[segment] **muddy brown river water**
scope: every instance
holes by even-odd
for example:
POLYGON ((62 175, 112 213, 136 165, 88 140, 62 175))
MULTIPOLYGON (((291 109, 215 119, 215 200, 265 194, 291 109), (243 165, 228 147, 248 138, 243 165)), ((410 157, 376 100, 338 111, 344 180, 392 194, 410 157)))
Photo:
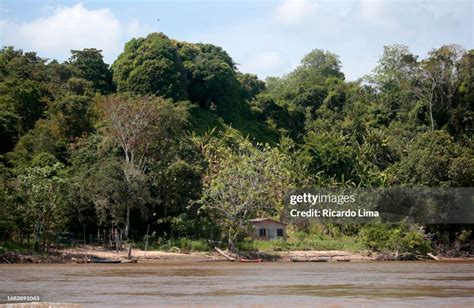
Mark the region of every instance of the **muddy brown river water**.
POLYGON ((341 307, 364 306, 413 306, 474 307, 474 262, 413 262, 313 263, 272 262, 257 264, 237 264, 224 262, 212 263, 178 263, 130 264, 0 265, 0 298, 2 303, 6 303, 6 296, 21 295, 40 296, 42 302, 80 303, 86 307, 113 306, 146 307, 188 305, 205 307, 240 306, 250 306, 265 307, 269 306, 288 307, 302 306, 306 307, 323 306, 341 307))

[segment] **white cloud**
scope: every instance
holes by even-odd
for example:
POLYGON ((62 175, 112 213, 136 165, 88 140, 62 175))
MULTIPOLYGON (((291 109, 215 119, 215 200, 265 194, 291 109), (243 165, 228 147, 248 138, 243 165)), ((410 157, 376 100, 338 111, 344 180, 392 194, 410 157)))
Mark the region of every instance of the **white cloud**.
POLYGON ((286 25, 292 26, 299 25, 308 21, 317 11, 319 6, 317 2, 313 0, 285 0, 276 7, 275 11, 275 15, 277 22, 286 25))
POLYGON ((143 28, 136 20, 128 24, 122 24, 109 9, 90 10, 80 3, 72 6, 59 7, 54 10, 51 15, 39 18, 32 21, 18 24, 10 21, 3 21, 4 27, 1 37, 3 45, 13 45, 18 48, 36 51, 40 56, 64 60, 69 57, 71 49, 95 48, 103 49, 103 55, 107 62, 112 62, 122 49, 125 39, 135 35, 143 34, 143 28))
POLYGON ((249 54, 246 58, 241 65, 240 70, 244 72, 256 73, 260 78, 264 78, 267 76, 275 75, 279 75, 286 70, 289 69, 290 65, 288 57, 283 56, 280 52, 274 51, 265 51, 249 54))
MULTIPOLYGON (((392 3, 380 0, 360 0, 359 5, 359 13, 361 18, 367 22, 382 26, 388 27, 392 25, 392 17, 391 19, 392 14, 388 14, 388 7, 394 3, 392 3)), ((401 1, 398 5, 402 4, 401 1)))
POLYGON ((138 20, 134 19, 125 26, 125 32, 124 34, 128 37, 138 37, 145 36, 150 33, 154 31, 152 27, 141 24, 138 20))

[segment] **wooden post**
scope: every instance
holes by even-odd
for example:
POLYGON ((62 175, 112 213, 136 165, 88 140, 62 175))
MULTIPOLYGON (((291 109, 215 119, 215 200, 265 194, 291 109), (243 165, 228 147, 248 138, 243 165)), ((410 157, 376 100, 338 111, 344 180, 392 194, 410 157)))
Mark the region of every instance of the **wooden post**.
POLYGON ((114 233, 115 238, 115 242, 116 252, 118 255, 119 244, 119 240, 117 228, 115 230, 115 235, 114 233))
POLYGON ((86 245, 86 230, 85 232, 86 228, 85 224, 83 224, 83 225, 83 244, 86 245))
POLYGON ((146 259, 146 253, 148 245, 148 236, 149 232, 150 224, 148 224, 146 236, 145 250, 144 255, 145 261, 146 259))

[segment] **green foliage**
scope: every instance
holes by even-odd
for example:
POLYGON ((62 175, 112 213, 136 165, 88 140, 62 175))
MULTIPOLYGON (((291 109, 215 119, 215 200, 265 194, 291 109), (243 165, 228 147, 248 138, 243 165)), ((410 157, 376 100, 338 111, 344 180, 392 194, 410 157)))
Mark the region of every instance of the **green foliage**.
POLYGON ((26 217, 30 218, 30 229, 34 229, 36 243, 44 250, 53 239, 55 234, 66 226, 67 219, 64 215, 65 196, 67 196, 64 190, 64 180, 59 173, 64 166, 58 162, 53 165, 40 166, 27 168, 24 173, 18 176, 21 192, 24 196, 25 200, 24 209, 26 217))
POLYGON ((18 139, 19 133, 19 116, 13 112, 5 110, 0 110, 0 139, 4 141, 2 143, 0 146, 0 153, 4 153, 8 151, 13 148, 16 143, 18 139))
MULTIPOLYGON (((162 250, 162 251, 181 252, 185 253, 190 252, 204 252, 209 251, 212 249, 207 242, 203 240, 193 240, 188 238, 168 239, 164 239, 158 238, 150 243, 148 247, 151 249, 162 250)), ((142 249, 144 249, 144 243, 140 243, 139 246, 142 249)))
POLYGON ((296 78, 301 80, 305 80, 309 79, 314 81, 320 79, 324 80, 331 77, 342 78, 343 80, 344 76, 341 70, 341 63, 338 56, 333 53, 319 49, 314 49, 309 53, 302 58, 300 66, 291 74, 296 78))
POLYGON ((88 48, 81 50, 71 50, 71 56, 68 62, 73 68, 77 70, 77 76, 91 82, 93 87, 102 94, 110 93, 113 89, 112 80, 112 74, 107 64, 103 63, 102 51, 94 48, 88 48))
POLYGON ((315 174, 322 172, 328 176, 335 176, 338 180, 349 179, 353 178, 355 172, 354 168, 355 164, 354 159, 354 150, 347 144, 343 137, 336 135, 323 134, 319 135, 311 132, 306 138, 303 155, 308 167, 309 172, 315 174))
POLYGON ((268 146, 254 146, 235 131, 230 129, 220 140, 211 139, 201 141, 207 161, 210 166, 200 203, 202 204, 201 210, 208 211, 226 234, 229 241, 229 249, 233 250, 238 236, 250 230, 251 226, 250 219, 266 213, 271 213, 279 210, 283 200, 285 184, 289 184, 288 173, 285 169, 286 165, 285 157, 277 149, 273 149, 268 146))
POLYGON ((372 250, 384 252, 408 253, 417 254, 425 254, 431 250, 429 241, 426 238, 425 234, 421 231, 415 229, 416 226, 409 227, 401 225, 402 226, 393 226, 386 224, 378 224, 376 225, 368 225, 362 228, 359 233, 362 241, 366 247, 372 250))
POLYGON ((396 184, 419 184, 432 187, 441 186, 472 186, 472 181, 474 173, 473 164, 473 153, 471 149, 462 147, 454 143, 453 138, 447 133, 443 131, 434 131, 436 132, 420 134, 408 148, 405 155, 401 157, 400 161, 394 164, 390 169, 391 181, 396 184))
POLYGON ((24 52, 21 50, 16 50, 12 47, 5 47, 0 50, 0 108, 1 138, 7 142, 2 144, 2 153, 9 151, 21 135, 25 134, 29 130, 34 127, 35 122, 42 117, 44 111, 51 97, 49 89, 50 84, 44 59, 39 58, 34 52, 24 52))
POLYGON ((357 251, 361 251, 365 249, 364 245, 354 237, 345 236, 333 237, 318 234, 314 234, 303 232, 299 232, 292 235, 292 237, 287 241, 280 239, 276 239, 268 241, 258 240, 252 240, 248 238, 238 244, 239 250, 246 251, 259 251, 263 252, 284 251, 298 250, 302 251, 317 250, 336 250, 357 251))
POLYGON ((189 85, 189 99, 194 102, 205 108, 210 108, 215 109, 231 101, 234 96, 238 95, 239 85, 232 65, 222 59, 218 53, 208 53, 202 52, 193 59, 193 65, 188 67, 189 85))
POLYGON ((266 87, 264 82, 258 79, 259 78, 255 75, 246 73, 246 74, 239 73, 238 72, 237 77, 241 85, 241 94, 242 98, 248 101, 250 101, 255 98, 258 94, 262 92, 265 88, 266 87))
POLYGON ((27 253, 31 253, 31 248, 28 246, 22 243, 19 243, 11 241, 5 241, 0 247, 0 253, 8 252, 27 253))
POLYGON ((303 235, 301 240, 297 242, 293 243, 293 250, 340 250, 357 251, 361 251, 365 248, 360 242, 357 238, 347 236, 343 236, 336 238, 318 235, 303 235))
POLYGON ((184 68, 176 47, 170 39, 161 33, 152 33, 145 38, 133 39, 126 44, 123 53, 119 55, 118 59, 112 64, 113 78, 119 92, 132 92, 136 94, 147 95, 157 95, 172 98, 176 100, 181 100, 186 98, 186 82, 184 68))
POLYGON ((69 95, 71 96, 66 96, 58 100, 52 105, 50 110, 52 125, 58 126, 58 129, 63 137, 70 140, 92 131, 94 118, 91 114, 91 106, 92 102, 90 98, 86 96, 81 96, 69 95))
MULTIPOLYGON (((0 239, 22 244, 32 233, 38 246, 45 248, 66 229, 76 235, 107 227, 124 228, 132 239, 141 239, 149 227, 154 231, 153 246, 186 251, 210 249, 208 243, 184 238, 205 238, 219 243, 223 231, 231 247, 250 229, 249 219, 259 216, 281 216, 285 190, 312 186, 323 187, 347 186, 374 187, 394 185, 473 187, 474 157, 472 142, 474 89, 473 50, 465 51, 457 45, 446 45, 432 51, 422 60, 403 45, 386 46, 372 74, 353 82, 346 82, 338 56, 328 51, 316 49, 307 54, 295 70, 283 77, 268 77, 264 83, 255 75, 238 72, 235 63, 226 51, 212 44, 196 44, 173 40, 160 33, 153 33, 144 38, 131 39, 110 69, 97 49, 72 50, 70 59, 64 63, 42 59, 35 53, 4 47, 0 52, 0 205, 0 239)), ((305 233, 297 233, 288 241, 243 241, 240 249, 276 250, 299 249, 364 249, 422 253, 429 250, 423 232, 403 226, 328 225, 316 232, 311 224, 304 223, 293 226, 305 233)), ((466 226, 427 226, 440 234, 447 232, 448 241, 466 243, 473 235, 466 226)))
POLYGON ((415 99, 415 94, 413 90, 414 76, 417 65, 417 57, 410 52, 407 46, 401 45, 392 45, 390 46, 384 46, 384 52, 379 61, 377 66, 374 70, 374 74, 367 78, 380 92, 379 99, 381 103, 387 110, 387 116, 391 119, 401 118, 406 119, 407 113, 413 106, 415 99))
POLYGON ((263 252, 272 251, 286 251, 291 249, 291 245, 285 241, 281 239, 275 239, 267 241, 261 240, 251 240, 250 238, 246 238, 238 244, 238 250, 243 251, 259 251, 263 252))
POLYGON ((55 156, 60 161, 64 163, 67 159, 67 142, 59 133, 57 126, 49 125, 52 123, 47 120, 38 120, 34 129, 30 130, 27 134, 23 136, 16 145, 14 151, 7 154, 11 162, 15 168, 20 170, 28 167, 33 157, 40 153, 49 153, 55 156))

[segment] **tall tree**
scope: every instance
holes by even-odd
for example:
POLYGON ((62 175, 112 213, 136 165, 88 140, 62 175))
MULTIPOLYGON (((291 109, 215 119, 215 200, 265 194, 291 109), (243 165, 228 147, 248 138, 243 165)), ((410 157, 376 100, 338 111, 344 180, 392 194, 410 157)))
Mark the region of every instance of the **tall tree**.
POLYGON ((186 99, 186 78, 183 64, 178 54, 177 48, 169 38, 161 33, 152 33, 145 38, 133 39, 126 44, 124 50, 112 65, 113 79, 117 86, 118 92, 130 92, 143 95, 157 95, 162 96, 176 100, 182 100, 186 99))
POLYGON ((112 74, 107 64, 103 60, 102 51, 94 48, 88 48, 81 50, 71 50, 72 55, 69 59, 69 64, 77 70, 77 76, 92 82, 94 88, 98 91, 104 94, 111 92, 113 88, 112 81, 112 74))
POLYGON ((25 196, 26 202, 25 215, 31 217, 34 225, 34 232, 36 244, 44 250, 53 238, 53 236, 65 226, 65 213, 64 209, 66 192, 63 191, 64 185, 64 180, 59 174, 60 170, 64 167, 59 163, 51 165, 30 167, 22 174, 18 178, 22 192, 25 196))
POLYGON ((202 204, 201 209, 207 211, 226 234, 229 251, 234 251, 237 243, 238 237, 250 231, 252 226, 250 220, 264 214, 274 215, 281 214, 284 195, 284 189, 289 187, 288 173, 285 167, 288 160, 277 149, 273 149, 267 146, 254 147, 249 141, 243 139, 236 131, 231 130, 225 134, 223 142, 211 139, 201 145, 210 166, 200 203, 202 204))
MULTIPOLYGON (((102 118, 106 124, 105 131, 108 134, 115 140, 122 150, 123 163, 122 168, 125 180, 128 186, 135 188, 137 183, 146 181, 145 179, 149 166, 150 162, 153 158, 153 147, 158 143, 154 140, 166 137, 181 129, 187 118, 186 105, 175 106, 159 97, 154 97, 122 95, 108 96, 102 100, 99 105, 102 112, 102 118)), ((130 212, 132 204, 125 198, 126 219, 125 228, 125 236, 128 237, 130 226, 130 212)), ((145 198, 135 198, 135 200, 141 200, 142 204, 146 202, 145 198)), ((139 189, 135 192, 140 193, 139 189)))
POLYGON ((421 62, 418 72, 417 85, 415 88, 415 92, 418 98, 427 104, 430 121, 431 131, 441 127, 449 121, 449 116, 450 110, 453 106, 453 101, 460 85, 459 70, 459 62, 464 52, 459 46, 453 45, 448 45, 440 48, 429 53, 429 57, 421 62))
POLYGON ((372 75, 366 78, 378 91, 378 97, 381 101, 382 105, 387 108, 389 120, 391 120, 397 117, 406 117, 406 113, 413 107, 414 98, 413 91, 413 79, 415 78, 417 66, 417 57, 411 53, 407 46, 403 45, 391 45, 389 46, 384 46, 384 51, 372 75))

